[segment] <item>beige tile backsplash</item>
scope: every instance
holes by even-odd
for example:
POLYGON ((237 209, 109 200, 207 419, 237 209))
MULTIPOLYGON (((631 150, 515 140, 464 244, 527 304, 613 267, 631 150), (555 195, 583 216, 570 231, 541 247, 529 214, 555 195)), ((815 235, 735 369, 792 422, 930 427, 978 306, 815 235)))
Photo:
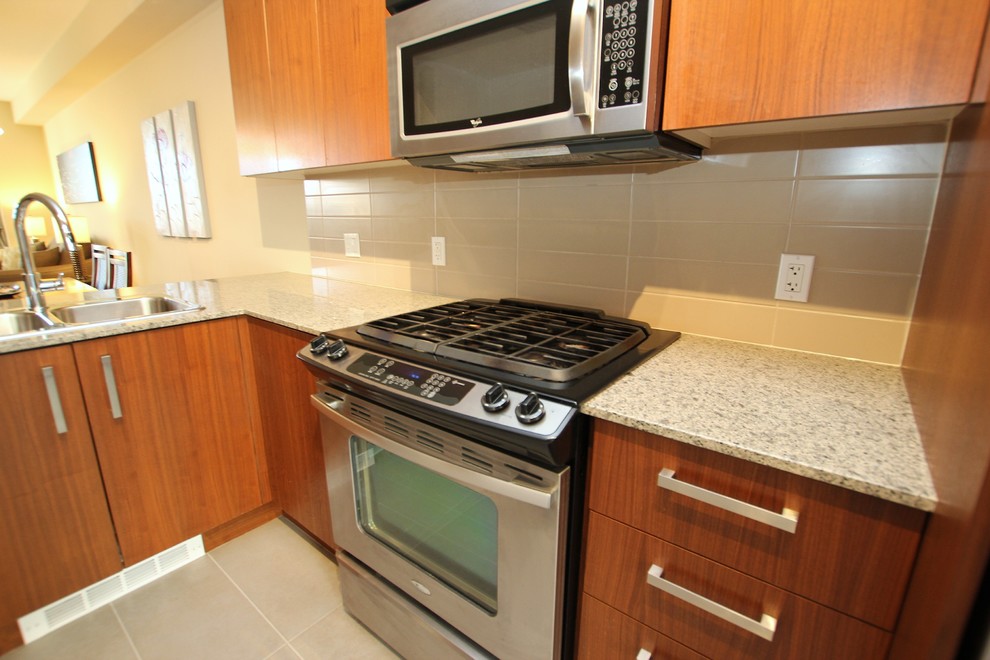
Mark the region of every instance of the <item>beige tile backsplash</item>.
POLYGON ((732 139, 716 143, 701 163, 539 171, 482 175, 426 170, 400 165, 340 173, 305 182, 313 275, 460 297, 525 297, 593 307, 685 332, 895 364, 900 363, 919 278, 945 152, 946 124, 732 139), (809 303, 782 302, 773 298, 780 253, 813 254, 817 256, 809 303), (446 237, 448 265, 434 268, 430 262, 430 236, 446 237), (360 234, 362 257, 344 258, 343 233, 360 234))

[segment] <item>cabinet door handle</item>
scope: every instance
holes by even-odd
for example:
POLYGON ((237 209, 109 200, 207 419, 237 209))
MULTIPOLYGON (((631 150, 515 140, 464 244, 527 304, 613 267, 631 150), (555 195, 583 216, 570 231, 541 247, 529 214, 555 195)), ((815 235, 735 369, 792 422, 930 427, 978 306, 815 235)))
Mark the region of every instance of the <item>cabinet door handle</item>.
POLYGON ((663 568, 656 565, 651 565, 647 577, 648 584, 704 611, 720 618, 744 630, 769 641, 773 640, 777 623, 776 619, 765 612, 759 622, 721 604, 704 597, 674 583, 662 577, 663 568))
POLYGON ((657 485, 661 488, 674 492, 759 522, 763 523, 792 534, 796 532, 798 517, 798 512, 784 507, 780 514, 676 479, 674 470, 663 468, 658 475, 657 485))
POLYGON ((63 408, 61 402, 56 380, 54 374, 54 368, 50 366, 42 367, 42 372, 57 433, 62 434, 66 433, 68 430, 63 408))
POLYGON ((651 652, 645 649, 641 648, 638 652, 635 660, 651 660, 652 656, 651 652))
POLYGON ((102 364, 106 386, 111 408, 112 416, 115 420, 122 418, 122 411, 117 387, 111 359, 111 355, 103 355, 100 359, 102 364))

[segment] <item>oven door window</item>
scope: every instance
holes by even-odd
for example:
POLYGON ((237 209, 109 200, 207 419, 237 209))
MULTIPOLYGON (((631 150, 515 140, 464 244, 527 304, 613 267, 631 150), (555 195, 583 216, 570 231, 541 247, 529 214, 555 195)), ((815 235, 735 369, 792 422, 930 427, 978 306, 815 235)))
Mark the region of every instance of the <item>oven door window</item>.
POLYGON ((571 106, 567 60, 571 0, 550 0, 527 8, 486 20, 401 48, 400 58, 402 94, 403 132, 408 135, 438 133, 540 117, 567 110, 571 106))
POLYGON ((350 442, 358 523, 366 533, 436 577, 493 615, 497 610, 498 511, 490 498, 402 458, 356 436, 352 436, 350 442))

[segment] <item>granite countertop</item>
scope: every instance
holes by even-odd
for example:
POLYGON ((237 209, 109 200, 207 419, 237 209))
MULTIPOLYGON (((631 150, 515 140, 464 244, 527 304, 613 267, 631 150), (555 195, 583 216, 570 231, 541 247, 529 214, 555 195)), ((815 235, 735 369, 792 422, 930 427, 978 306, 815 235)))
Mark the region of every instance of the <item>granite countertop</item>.
MULTIPOLYGON (((70 327, 0 339, 0 354, 4 353, 199 321, 245 314, 313 334, 447 302, 454 300, 427 294, 322 279, 293 273, 269 274, 169 283, 163 285, 120 289, 120 296, 165 295, 201 305, 203 310, 173 315, 150 317, 90 326, 70 327)), ((49 307, 116 298, 116 292, 90 290, 47 293, 46 298, 49 307)), ((0 311, 25 307, 22 299, 0 301, 0 311)))
POLYGON ((696 336, 685 335, 667 349, 582 405, 587 414, 698 446, 927 511, 934 510, 937 499, 901 373, 897 367, 696 336))
MULTIPOLYGON (((686 335, 665 350, 582 405, 587 414, 923 510, 933 510, 937 499, 899 368, 709 338, 686 335)), ((312 334, 452 301, 439 296, 322 279, 288 272, 125 289, 123 295, 166 294, 203 305, 202 311, 0 339, 0 353, 10 352, 202 320, 245 314, 312 334)), ((111 292, 47 294, 50 305, 115 295, 111 292)), ((4 301, 0 309, 14 309, 23 302, 4 301)))

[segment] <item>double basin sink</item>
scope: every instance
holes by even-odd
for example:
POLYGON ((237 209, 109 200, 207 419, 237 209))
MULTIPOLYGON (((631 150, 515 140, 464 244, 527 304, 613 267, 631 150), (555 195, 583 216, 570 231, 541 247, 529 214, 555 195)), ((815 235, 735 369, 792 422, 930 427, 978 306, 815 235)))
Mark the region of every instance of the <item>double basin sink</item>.
POLYGON ((0 311, 0 339, 41 330, 135 320, 144 318, 185 313, 201 310, 202 306, 163 296, 144 296, 140 297, 102 300, 101 299, 78 303, 50 306, 48 312, 49 319, 35 312, 24 309, 0 311))

